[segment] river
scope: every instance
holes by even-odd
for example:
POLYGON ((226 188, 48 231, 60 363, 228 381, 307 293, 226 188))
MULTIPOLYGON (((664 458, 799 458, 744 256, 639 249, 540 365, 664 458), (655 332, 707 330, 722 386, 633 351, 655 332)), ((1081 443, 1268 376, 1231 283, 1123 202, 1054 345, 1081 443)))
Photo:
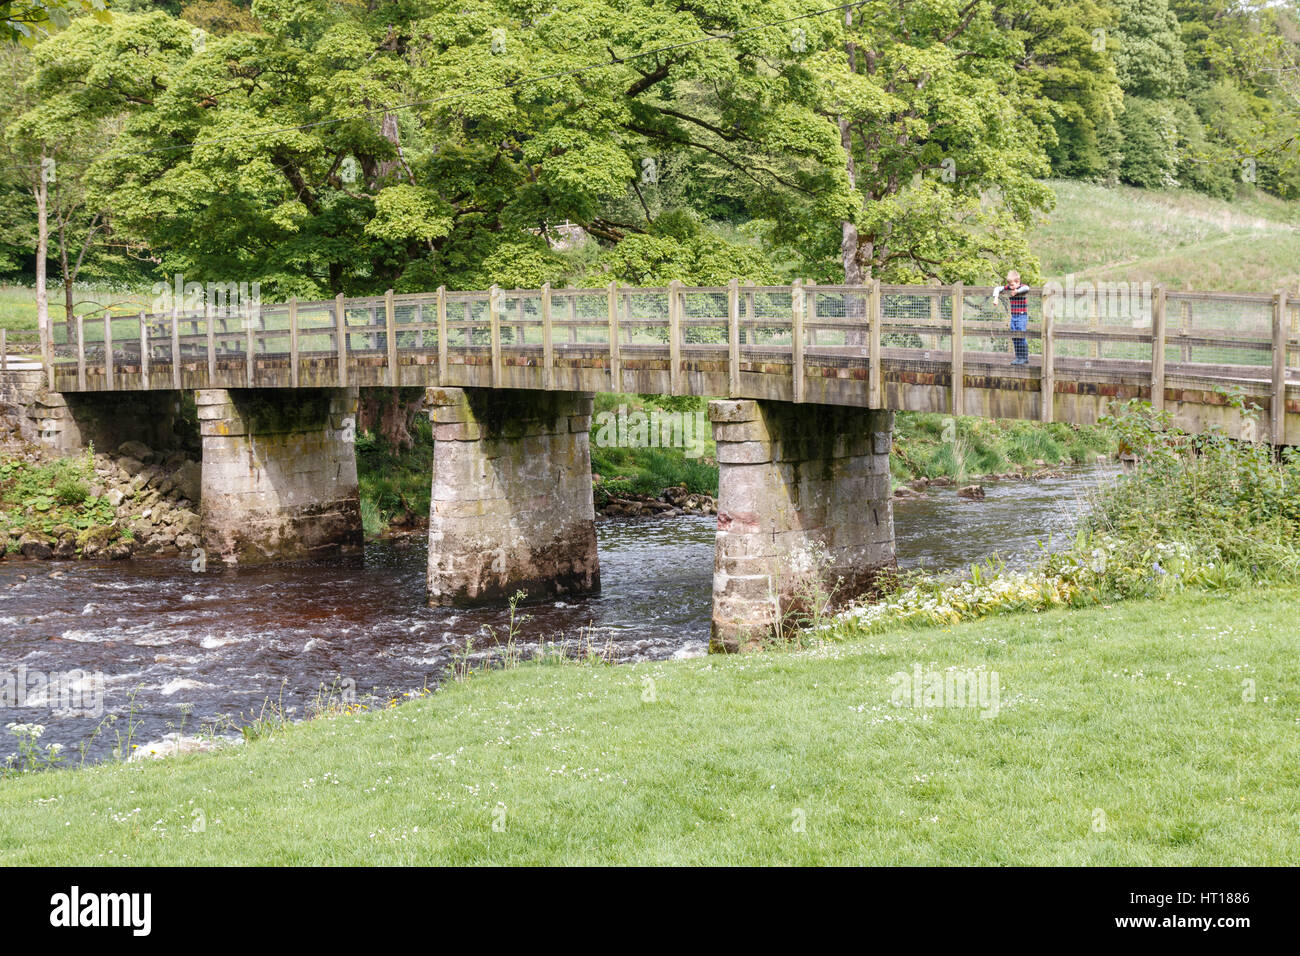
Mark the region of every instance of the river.
MULTIPOLYGON (((41 744, 61 743, 72 753, 85 741, 89 760, 107 756, 132 723, 131 737, 139 744, 183 728, 190 733, 219 721, 227 732, 272 701, 292 716, 302 716, 325 688, 388 697, 436 685, 460 654, 479 661, 494 653, 488 629, 504 636, 509 627, 509 611, 430 608, 424 604, 426 552, 422 536, 370 543, 360 557, 231 570, 192 571, 188 557, 105 563, 4 561, 0 567, 0 680, 24 678, 24 706, 0 708, 0 721, 45 725, 41 744), (53 709, 41 677, 75 670, 102 674, 102 695, 83 696, 73 711, 53 709)), ((542 641, 565 642, 571 651, 591 647, 617 660, 665 658, 703 653, 708 642, 715 520, 711 516, 609 521, 597 523, 603 587, 598 595, 524 607, 517 643, 527 655, 542 641)), ((934 489, 923 499, 895 501, 895 526, 900 565, 938 571, 964 568, 995 553, 1014 566, 1032 562, 1042 545, 1067 546, 1087 490, 1110 471, 1080 467, 1055 478, 988 484, 984 501, 959 499, 952 489, 934 489)), ((9 736, 0 741, 0 757, 17 747, 9 736)))

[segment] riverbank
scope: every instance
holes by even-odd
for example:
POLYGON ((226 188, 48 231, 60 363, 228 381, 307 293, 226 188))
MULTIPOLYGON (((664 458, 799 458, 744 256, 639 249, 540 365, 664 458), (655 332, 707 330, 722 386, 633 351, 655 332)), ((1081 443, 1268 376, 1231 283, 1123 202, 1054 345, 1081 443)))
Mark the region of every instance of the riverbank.
POLYGON ((126 442, 111 455, 88 449, 80 455, 59 456, 35 446, 8 445, 0 462, 0 555, 33 559, 124 559, 132 556, 187 554, 201 544, 199 503, 202 469, 195 453, 183 450, 156 451, 138 442, 126 442))
POLYGON ((1187 865, 1282 865, 1300 853, 1300 821, 1285 770, 1300 760, 1293 705, 1300 695, 1290 636, 1300 601, 1290 589, 1250 589, 1224 595, 1198 593, 1108 607, 1007 616, 950 627, 930 627, 794 652, 618 666, 532 665, 480 674, 392 710, 307 721, 223 752, 16 777, 0 782, 0 860, 7 864, 793 863, 1187 865), (899 679, 917 669, 998 673, 999 708, 893 706, 899 679))

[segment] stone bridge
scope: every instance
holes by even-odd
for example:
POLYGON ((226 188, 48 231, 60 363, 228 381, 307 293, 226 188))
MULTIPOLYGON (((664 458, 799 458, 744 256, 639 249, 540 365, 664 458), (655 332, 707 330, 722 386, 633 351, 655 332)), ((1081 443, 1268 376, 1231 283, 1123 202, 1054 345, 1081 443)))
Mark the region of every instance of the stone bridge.
POLYGON ((175 417, 180 392, 195 392, 203 447, 201 506, 206 547, 229 563, 298 558, 358 548, 362 541, 353 440, 359 388, 422 387, 435 432, 427 594, 434 605, 503 601, 522 587, 533 599, 599 588, 588 438, 595 391, 707 396, 720 469, 712 646, 730 650, 774 631, 811 591, 838 586, 840 596, 858 595, 895 562, 889 467, 893 413, 907 410, 1091 424, 1113 400, 1145 399, 1194 433, 1211 429, 1279 445, 1300 443, 1300 306, 1285 295, 1220 295, 1141 290, 1108 299, 1061 287, 1030 293, 1030 330, 1013 334, 990 289, 955 286, 750 286, 735 281, 724 287, 483 290, 275 304, 176 301, 166 313, 78 318, 74 341, 43 336, 39 388, 30 413, 43 441, 64 449, 151 439, 175 417), (1013 335, 1029 340, 1030 363, 1011 365, 1013 335))

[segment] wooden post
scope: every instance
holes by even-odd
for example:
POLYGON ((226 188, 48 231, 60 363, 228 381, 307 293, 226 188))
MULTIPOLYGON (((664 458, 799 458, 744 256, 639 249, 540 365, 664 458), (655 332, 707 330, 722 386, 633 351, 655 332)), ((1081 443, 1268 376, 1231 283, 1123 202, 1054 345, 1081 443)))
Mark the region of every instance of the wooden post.
POLYGON ((1180 362, 1187 363, 1191 362, 1191 347, 1185 339, 1190 334, 1192 322, 1192 301, 1184 299, 1180 304, 1179 334, 1184 339, 1180 351, 1180 362))
POLYGON ((388 289, 385 294, 385 328, 387 351, 387 361, 389 374, 388 381, 390 387, 396 387, 400 384, 399 376, 395 315, 394 293, 392 289, 388 289))
POLYGON ((739 325, 740 309, 738 279, 734 278, 728 283, 728 333, 729 355, 728 365, 729 377, 729 396, 734 398, 740 396, 740 347, 739 325))
POLYGON ((958 282, 953 286, 952 295, 950 348, 951 346, 951 411, 953 415, 962 415, 964 411, 964 283, 958 282))
POLYGON ((618 300, 618 285, 615 280, 608 286, 608 302, 610 386, 611 390, 616 393, 621 391, 621 355, 619 343, 618 300))
POLYGON ((82 315, 77 315, 76 320, 77 342, 77 368, 78 390, 86 391, 86 366, 84 340, 84 323, 82 315))
POLYGON ((440 285, 437 290, 436 307, 438 361, 438 380, 440 385, 445 385, 447 376, 448 356, 448 330, 446 292, 445 286, 440 285))
POLYGON ((247 304, 242 308, 245 336, 245 383, 248 388, 253 387, 254 379, 254 338, 253 325, 254 321, 251 304, 247 304))
POLYGON ((491 383, 493 387, 501 387, 501 338, 499 304, 499 288, 494 284, 490 287, 488 300, 489 314, 491 362, 491 383))
MULTIPOLYGON (((1300 337, 1300 287, 1298 287, 1294 297, 1288 299, 1288 309, 1291 313, 1290 328, 1290 335, 1293 342, 1300 337)), ((1300 364, 1300 355, 1294 345, 1289 351, 1288 366, 1295 367, 1300 364)))
POLYGON ((181 390, 180 346, 179 341, 179 310, 174 302, 171 314, 171 348, 173 389, 181 390))
POLYGON ((205 295, 205 311, 207 342, 208 376, 208 388, 215 387, 216 377, 215 334, 215 321, 211 303, 205 295))
POLYGON ((1089 350, 1091 358, 1098 360, 1101 356, 1100 317, 1097 302, 1098 296, 1094 294, 1089 297, 1090 304, 1089 309, 1089 326, 1092 336, 1089 350))
POLYGON ((288 313, 290 348, 290 387, 299 388, 299 354, 298 331, 298 310, 296 297, 291 297, 288 304, 288 313))
POLYGON ((674 395, 681 394, 681 280, 672 280, 669 285, 668 311, 670 367, 670 393, 674 395))
POLYGON ((112 344, 111 313, 106 310, 103 317, 104 331, 106 387, 109 391, 114 389, 114 366, 112 344))
POLYGON ((335 299, 336 346, 338 368, 337 375, 339 387, 347 387, 347 348, 346 313, 344 295, 340 292, 335 299))
POLYGON ((883 409, 885 392, 882 374, 881 351, 881 333, 883 322, 883 306, 880 279, 873 279, 871 289, 869 304, 869 362, 868 395, 869 407, 875 409, 883 409))
MULTIPOLYGON (((941 317, 941 284, 938 279, 930 279, 928 285, 934 290, 930 297, 930 317, 932 325, 938 325, 941 317)), ((928 348, 937 348, 938 335, 931 335, 923 338, 923 348, 927 347, 924 340, 929 339, 928 348)))
POLYGON ((1047 424, 1053 421, 1055 380, 1054 367, 1054 325, 1056 302, 1051 292, 1043 294, 1041 305, 1042 311, 1042 362, 1040 368, 1040 419, 1047 424))
POLYGON ((1273 446, 1286 446, 1286 420, 1285 405, 1287 364, 1286 357, 1287 321, 1287 292, 1279 289, 1274 296, 1274 308, 1272 334, 1272 360, 1271 437, 1273 446))
POLYGON ((805 320, 808 326, 809 343, 815 348, 818 342, 818 331, 816 327, 816 322, 818 314, 817 307, 817 297, 815 289, 816 284, 814 280, 807 280, 804 284, 807 293, 805 297, 805 310, 806 316, 805 320))
POLYGON ((0 326, 0 371, 7 371, 7 352, 6 329, 0 326))
POLYGON ((149 364, 151 357, 149 353, 150 349, 148 331, 148 320, 145 312, 141 311, 138 321, 139 325, 140 352, 141 358, 141 379, 142 387, 146 390, 150 389, 151 385, 149 364))
POLYGON ((554 389, 554 360, 551 292, 549 283, 544 283, 541 290, 541 305, 543 360, 543 378, 544 388, 548 390, 554 389))
POLYGON ((748 330, 747 344, 752 347, 756 344, 756 329, 755 325, 756 319, 755 296, 754 292, 750 291, 745 294, 745 313, 748 330))
POLYGON ((568 297, 568 304, 567 313, 569 325, 569 340, 570 344, 577 344, 577 311, 576 306, 577 296, 572 293, 572 286, 569 286, 570 293, 568 297))
POLYGON ((1159 412, 1164 410, 1164 405, 1167 323, 1167 303, 1166 290, 1163 285, 1156 285, 1154 292, 1152 315, 1151 403, 1153 410, 1159 412))
POLYGON ((792 285, 792 400, 797 403, 804 402, 804 367, 803 369, 806 300, 802 280, 796 279, 792 285))

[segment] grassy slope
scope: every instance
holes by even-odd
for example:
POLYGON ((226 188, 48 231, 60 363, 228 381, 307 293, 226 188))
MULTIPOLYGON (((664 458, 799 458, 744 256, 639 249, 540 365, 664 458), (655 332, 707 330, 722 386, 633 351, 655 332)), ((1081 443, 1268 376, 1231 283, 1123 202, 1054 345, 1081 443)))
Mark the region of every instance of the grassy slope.
POLYGON ((1300 690, 1292 637, 1300 600, 1284 591, 1246 591, 1227 596, 1192 594, 1160 603, 994 618, 950 628, 903 632, 815 651, 612 667, 532 666, 481 675, 390 711, 310 722, 225 753, 20 777, 0 783, 0 863, 689 863, 1282 864, 1300 854, 1300 795, 1290 781, 1300 755, 1295 716, 1300 690), (973 710, 897 710, 890 706, 889 676, 917 664, 929 668, 985 666, 1000 673, 1002 711, 992 720, 973 710), (1257 702, 1241 700, 1245 677, 1257 680, 1257 702), (206 816, 206 832, 187 832, 197 808, 206 816), (505 805, 504 831, 492 829, 497 804, 505 805), (793 831, 796 808, 806 814, 806 833, 793 831), (1092 829, 1097 808, 1107 815, 1104 833, 1092 829), (648 678, 654 681, 655 701, 643 700, 648 678))
POLYGON ((1176 290, 1267 292, 1282 287, 1295 291, 1300 283, 1300 205, 1262 196, 1227 202, 1186 191, 1149 191, 1129 187, 1107 188, 1074 181, 1053 181, 1059 202, 1048 222, 1031 232, 1031 245, 1041 259, 1044 276, 1059 279, 1070 273, 1093 280, 1161 282, 1176 290))

